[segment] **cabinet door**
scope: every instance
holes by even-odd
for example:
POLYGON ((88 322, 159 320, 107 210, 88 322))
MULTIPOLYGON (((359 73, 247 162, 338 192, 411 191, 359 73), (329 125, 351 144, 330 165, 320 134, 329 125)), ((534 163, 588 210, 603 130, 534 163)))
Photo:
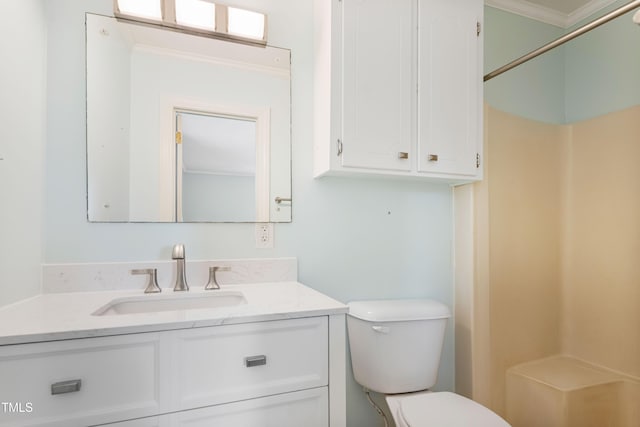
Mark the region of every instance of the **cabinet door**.
POLYGON ((482 38, 478 35, 479 25, 482 21, 482 2, 475 0, 419 0, 419 36, 418 119, 419 156, 418 171, 474 176, 477 172, 476 161, 481 133, 482 91, 481 72, 482 38))
POLYGON ((413 137, 412 123, 414 123, 412 103, 415 98, 414 58, 415 36, 414 0, 343 0, 343 95, 342 166, 351 167, 410 171, 412 162, 411 146, 413 137))
POLYGON ((167 415, 170 427, 210 427, 214 426, 239 427, 328 427, 328 400, 326 386, 318 389, 313 389, 249 400, 176 413, 167 415))

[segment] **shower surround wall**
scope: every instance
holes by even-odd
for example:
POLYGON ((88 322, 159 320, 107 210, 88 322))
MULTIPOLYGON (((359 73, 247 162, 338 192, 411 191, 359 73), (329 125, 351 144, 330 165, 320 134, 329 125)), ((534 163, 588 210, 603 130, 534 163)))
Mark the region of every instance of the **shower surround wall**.
POLYGON ((640 168, 637 163, 640 158, 640 105, 575 124, 573 128, 569 174, 569 199, 567 217, 563 297, 563 352, 636 377, 640 377, 640 249, 640 168))
POLYGON ((487 108, 487 136, 485 157, 489 165, 485 180, 473 189, 488 212, 488 289, 490 345, 489 352, 490 387, 487 404, 499 413, 515 419, 513 427, 554 426, 600 426, 629 427, 640 425, 640 413, 633 403, 640 399, 640 290, 640 171, 636 164, 640 154, 640 105, 570 125, 553 125, 530 120, 487 108), (569 370, 557 370, 553 376, 546 377, 558 364, 552 361, 538 369, 519 370, 530 382, 507 391, 507 370, 513 366, 559 354, 569 356, 590 363, 586 369, 608 373, 615 385, 600 386, 599 373, 587 380, 576 374, 581 368, 577 361, 569 370), (536 417, 521 417, 522 405, 513 405, 513 400, 535 402, 536 417), (578 417, 584 410, 574 408, 589 408, 596 412, 589 423, 578 417), (573 412, 575 416, 556 423, 556 414, 573 412), (555 393, 559 396, 557 401, 545 406, 555 393), (537 392, 534 387, 548 387, 546 391, 537 392), (553 387, 556 379, 562 386, 553 387))
MULTIPOLYGON (((640 268, 635 261, 640 258, 639 170, 635 163, 639 153, 640 56, 634 55, 640 43, 640 32, 628 13, 485 84, 485 100, 488 104, 485 127, 485 181, 469 189, 456 189, 455 200, 473 204, 474 216, 463 220, 473 225, 474 256, 463 265, 473 273, 473 288, 456 278, 457 290, 473 302, 465 311, 473 320, 470 336, 463 344, 471 348, 471 357, 457 361, 456 382, 469 394, 504 415, 509 404, 513 414, 514 390, 522 385, 526 390, 518 410, 535 409, 529 420, 513 422, 514 427, 570 425, 571 419, 581 427, 637 427, 640 423, 640 352, 640 268), (605 377, 606 387, 596 384, 605 377), (587 398, 591 404, 579 407, 587 398)), ((490 71, 574 29, 565 30, 489 7, 485 8, 485 73, 490 71)), ((582 25, 626 3, 620 0, 575 26, 582 25)))

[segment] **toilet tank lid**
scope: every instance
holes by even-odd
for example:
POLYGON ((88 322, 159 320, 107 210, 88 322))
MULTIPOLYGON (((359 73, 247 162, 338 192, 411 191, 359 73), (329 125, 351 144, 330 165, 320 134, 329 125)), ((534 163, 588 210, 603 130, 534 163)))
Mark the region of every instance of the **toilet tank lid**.
POLYGON ((350 316, 367 321, 380 322, 405 321, 420 320, 443 319, 451 317, 450 309, 444 304, 438 301, 430 299, 398 299, 394 300, 379 300, 355 301, 348 303, 349 311, 350 316))

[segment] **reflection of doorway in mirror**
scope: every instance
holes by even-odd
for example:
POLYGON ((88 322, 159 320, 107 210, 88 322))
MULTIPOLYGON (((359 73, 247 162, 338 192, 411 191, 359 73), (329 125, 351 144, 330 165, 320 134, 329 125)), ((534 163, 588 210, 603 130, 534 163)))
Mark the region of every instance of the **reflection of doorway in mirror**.
POLYGON ((86 14, 87 100, 87 206, 89 221, 176 222, 176 183, 175 110, 226 116, 257 118, 257 162, 263 140, 270 148, 264 153, 270 162, 265 180, 256 178, 256 195, 270 193, 269 213, 259 219, 261 204, 256 202, 255 210, 228 220, 232 222, 246 221, 249 216, 254 221, 291 222, 291 202, 277 204, 274 197, 291 198, 291 53, 287 49, 251 46, 123 22, 104 16, 86 14), (258 187, 267 182, 269 186, 262 193, 258 187))
POLYGON ((176 217, 179 222, 195 222, 214 221, 218 222, 241 221, 250 222, 261 221, 268 218, 269 207, 268 132, 263 129, 268 122, 266 114, 251 114, 227 111, 223 113, 218 110, 205 112, 198 110, 175 108, 175 163, 176 217))

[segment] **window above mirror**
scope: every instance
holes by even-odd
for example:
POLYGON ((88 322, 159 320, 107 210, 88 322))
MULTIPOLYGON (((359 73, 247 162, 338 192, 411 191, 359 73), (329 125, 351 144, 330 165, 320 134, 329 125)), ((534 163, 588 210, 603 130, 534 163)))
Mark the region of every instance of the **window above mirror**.
POLYGON ((200 35, 240 42, 262 45, 267 45, 267 19, 265 14, 258 12, 220 4, 207 0, 114 0, 114 13, 117 18, 129 21, 157 25, 200 35))

